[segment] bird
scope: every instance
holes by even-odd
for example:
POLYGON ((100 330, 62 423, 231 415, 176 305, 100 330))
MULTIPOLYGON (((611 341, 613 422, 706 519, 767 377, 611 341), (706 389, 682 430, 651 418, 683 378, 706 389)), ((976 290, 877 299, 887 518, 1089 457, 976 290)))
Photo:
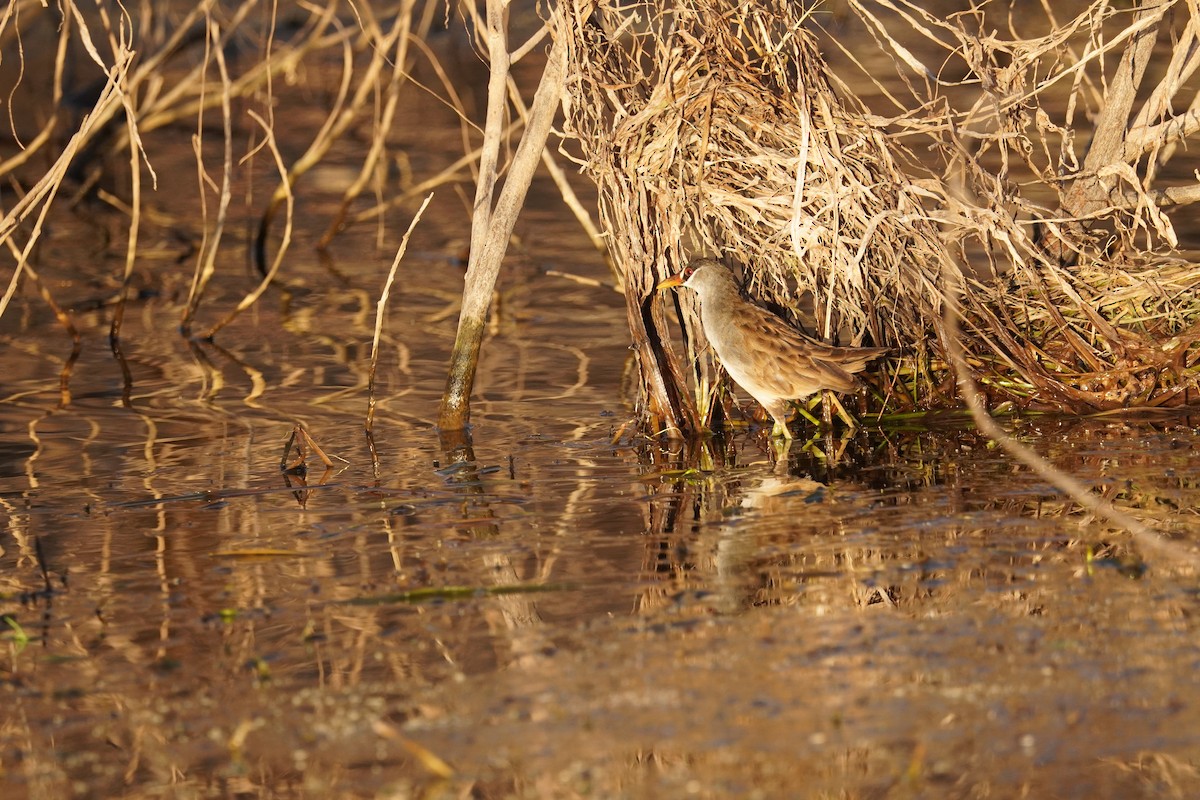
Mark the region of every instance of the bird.
POLYGON ((682 271, 656 284, 658 290, 682 286, 697 293, 700 303, 700 322, 706 337, 730 377, 769 413, 774 421, 772 436, 793 439, 785 420, 790 401, 800 401, 823 390, 850 392, 860 385, 854 375, 889 350, 882 347, 840 347, 824 344, 809 337, 776 315, 743 297, 733 274, 723 263, 710 258, 692 260, 682 271))

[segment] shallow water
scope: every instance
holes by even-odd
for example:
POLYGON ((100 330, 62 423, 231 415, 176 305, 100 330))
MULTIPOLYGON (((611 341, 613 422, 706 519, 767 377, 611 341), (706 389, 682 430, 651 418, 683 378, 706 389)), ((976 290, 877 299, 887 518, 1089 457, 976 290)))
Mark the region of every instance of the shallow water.
MULTIPOLYGON (((347 230, 325 262, 311 250, 338 198, 338 153, 304 195, 294 244, 277 286, 209 343, 177 333, 200 227, 186 191, 170 191, 170 176, 191 181, 190 153, 170 150, 171 133, 147 144, 165 181, 147 222, 121 342, 129 379, 107 345, 126 222, 101 206, 57 219, 40 253, 40 271, 81 332, 81 351, 61 386, 72 343, 28 285, 0 321, 6 376, 0 401, 0 610, 7 624, 0 664, 0 784, 5 798, 114 797, 1192 797, 1200 793, 1195 580, 1168 562, 1142 559, 1124 534, 1091 520, 957 419, 864 430, 777 458, 761 430, 744 427, 711 442, 663 443, 634 436, 625 386, 631 365, 621 296, 547 273, 554 270, 605 281, 606 269, 558 204, 552 186, 538 184, 504 274, 479 374, 470 439, 440 436, 433 425, 456 321, 466 214, 453 190, 441 191, 417 230, 394 291, 380 365, 373 452, 363 432, 374 308, 409 209, 390 218, 380 248, 367 225, 347 230), (300 422, 335 463, 327 473, 311 453, 304 474, 282 474, 286 442, 300 422)), ((1019 438, 1163 532, 1195 542, 1200 426, 1186 415, 1147 419, 1028 419, 1008 422, 1019 438)), ((196 329, 221 318, 256 282, 245 262, 246 234, 257 205, 230 243, 196 329)), ((432 160, 458 157, 450 122, 409 123, 399 143, 432 160)))

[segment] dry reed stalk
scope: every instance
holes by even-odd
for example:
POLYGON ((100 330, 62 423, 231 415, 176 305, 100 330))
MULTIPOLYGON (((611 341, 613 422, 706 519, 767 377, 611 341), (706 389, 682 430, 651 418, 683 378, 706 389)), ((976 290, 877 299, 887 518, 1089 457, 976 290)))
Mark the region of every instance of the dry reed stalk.
MULTIPOLYGON (((260 269, 265 269, 265 242, 271 223, 280 206, 291 194, 297 180, 324 159, 335 142, 358 120, 374 91, 383 68, 392 57, 396 59, 393 71, 393 80, 397 85, 403 74, 402 67, 406 53, 413 3, 409 1, 398 13, 389 31, 366 31, 368 37, 374 39, 369 62, 351 94, 354 76, 353 53, 348 39, 343 42, 343 79, 333 108, 307 150, 292 164, 285 177, 286 186, 278 187, 269 202, 260 224, 256 248, 260 269), (389 56, 394 47, 398 49, 396 55, 389 56)), ((336 0, 329 0, 330 14, 336 6, 336 0)))
MULTIPOLYGON (((51 84, 51 104, 52 110, 44 124, 36 135, 27 143, 22 143, 16 133, 17 128, 13 113, 13 98, 24 74, 25 66, 23 48, 18 51, 20 58, 19 73, 8 96, 9 127, 21 148, 17 153, 0 163, 0 175, 8 174, 25 164, 47 144, 58 125, 63 94, 63 76, 71 28, 70 17, 64 15, 57 40, 54 62, 54 73, 51 84)), ((0 35, 6 28, 18 5, 10 1, 0 22, 0 35)))
MULTIPOLYGON (((118 53, 114 65, 105 69, 107 80, 93 107, 93 112, 83 118, 78 131, 74 134, 48 169, 0 219, 0 241, 11 249, 16 259, 16 268, 4 295, 0 300, 0 317, 5 312, 23 273, 35 276, 29 261, 30 254, 39 240, 48 215, 63 184, 70 166, 81 150, 90 142, 100 129, 122 106, 122 84, 133 55, 132 51, 125 49, 118 53), (23 247, 17 247, 12 239, 30 217, 34 219, 23 247)), ((48 301, 49 295, 45 287, 39 289, 48 301)), ((54 304, 55 314, 61 314, 61 310, 54 304)))
MULTIPOLYGON (((484 322, 500 265, 518 215, 550 131, 566 78, 566 46, 564 37, 556 36, 534 98, 527 124, 497 196, 500 173, 500 154, 507 102, 506 96, 510 67, 524 50, 508 51, 507 4, 500 0, 488 0, 486 25, 482 26, 490 68, 484 142, 473 209, 470 254, 459 324, 439 414, 439 427, 446 431, 464 431, 470 419, 469 402, 483 336, 484 322)), ((562 24, 560 15, 554 25, 562 24)))
MULTIPOLYGON (((473 167, 482 154, 483 148, 479 147, 469 151, 450 165, 435 175, 403 190, 390 198, 358 213, 351 217, 350 224, 354 224, 371 219, 380 219, 387 211, 403 205, 412 199, 448 183, 455 183, 465 180, 462 170, 473 167)), ((505 130, 504 136, 511 136, 518 128, 518 124, 515 123, 505 130)))
MULTIPOLYGON (((420 87, 445 104, 459 118, 464 155, 439 173, 411 186, 404 186, 387 199, 379 198, 375 205, 351 216, 346 226, 370 220, 381 220, 388 210, 402 206, 439 186, 464 180, 461 172, 465 167, 476 180, 478 173, 475 165, 483 151, 482 147, 471 147, 470 135, 472 131, 482 132, 471 121, 456 88, 435 54, 422 37, 430 28, 429 10, 434 4, 434 0, 429 1, 416 35, 410 37, 410 45, 423 55, 437 76, 445 95, 444 99, 425 86, 420 87)), ((517 128, 519 123, 514 122, 505 132, 505 138, 510 137, 517 128)), ((418 83, 406 74, 406 79, 413 83, 418 83)))
MULTIPOLYGON (((349 207, 365 188, 372 177, 376 175, 385 151, 387 135, 392 126, 399 101, 402 84, 407 77, 408 47, 412 37, 411 24, 416 0, 404 0, 398 12, 399 24, 395 44, 396 51, 392 58, 392 74, 384 90, 385 98, 383 109, 376 114, 371 143, 358 175, 344 193, 342 200, 327 229, 317 244, 318 249, 326 249, 334 237, 344 226, 349 207)), ((372 33, 374 38, 382 43, 388 39, 381 32, 373 27, 372 33)))
MULTIPOLYGON (((1000 367, 976 373, 994 383, 1017 376, 1026 404, 1072 411, 1180 404, 1195 392, 1197 373, 1196 287, 1200 286, 1200 269, 1169 255, 1177 240, 1170 217, 1159 205, 1168 195, 1155 191, 1152 183, 1183 137, 1196 131, 1190 111, 1173 117, 1170 109, 1196 68, 1197 21, 1195 4, 1164 2, 1124 11, 1096 2, 1063 23, 1048 15, 1045 36, 980 38, 989 21, 983 13, 917 21, 922 33, 946 41, 947 58, 968 67, 979 90, 976 102, 965 113, 949 109, 934 120, 904 119, 904 136, 927 142, 954 180, 927 179, 933 211, 950 217, 943 234, 964 263, 981 250, 988 262, 963 299, 968 349, 1000 367), (1158 83, 1139 107, 1137 99, 1154 46, 1167 44, 1168 33, 1176 37, 1158 83), (1082 161, 1074 148, 1089 131, 1077 131, 1075 117, 1079 108, 1093 108, 1098 122, 1082 161), (1036 188, 1057 204, 1036 201, 1036 188), (1178 18, 1169 31, 1166 23, 1172 13, 1178 18)), ((1175 190, 1168 196, 1184 201, 1197 196, 1195 186, 1175 190)))
POLYGON ((965 401, 980 432, 999 445, 1008 455, 1034 472, 1076 504, 1102 520, 1128 531, 1136 543, 1145 551, 1164 558, 1175 566, 1185 566, 1193 570, 1200 566, 1200 555, 1167 538, 1091 489, 1073 476, 1057 468, 1003 430, 986 408, 983 394, 973 379, 958 338, 959 309, 952 294, 948 294, 945 314, 948 351, 961 396, 965 401))
MULTIPOLYGON (((139 108, 140 128, 144 134, 192 117, 200 110, 202 102, 210 108, 221 100, 202 91, 204 64, 197 65, 168 87, 159 86, 154 77, 177 52, 187 28, 216 4, 216 0, 206 0, 190 12, 174 31, 171 38, 143 61, 132 82, 135 86, 143 81, 151 84, 149 94, 139 108)), ((329 0, 318 14, 316 7, 309 7, 310 19, 290 40, 294 43, 265 51, 263 60, 254 63, 233 81, 231 90, 234 97, 249 97, 270 83, 276 75, 293 73, 314 53, 338 46, 355 35, 352 27, 339 27, 332 33, 327 32, 335 20, 337 0, 329 0)), ((235 35, 244 35, 249 12, 260 6, 259 0, 244 0, 229 17, 223 28, 222 48, 233 47, 235 35)), ((266 46, 270 47, 274 40, 273 33, 266 46)))
MULTIPOLYGON (((120 332, 123 321, 126 299, 136 261, 142 213, 142 165, 143 159, 157 188, 157 177, 146 155, 137 124, 137 118, 128 88, 125 83, 129 73, 123 68, 120 81, 121 98, 125 113, 125 130, 128 143, 131 182, 130 191, 130 218, 126 246, 126 253, 119 296, 110 325, 110 346, 122 369, 125 389, 123 396, 125 404, 129 404, 130 371, 120 349, 120 332)), ((123 12, 120 22, 119 31, 114 32, 107 10, 101 6, 99 12, 115 64, 121 63, 123 54, 129 51, 131 32, 127 25, 128 19, 123 12)), ((78 20, 81 31, 86 32, 87 27, 80 16, 78 20)), ((97 60, 98 64, 103 68, 103 61, 97 60)), ((73 12, 78 16, 77 10, 72 6, 73 12)))
POLYGON ((197 168, 198 192, 201 206, 202 234, 195 271, 180 323, 181 331, 186 335, 190 335, 192 321, 206 289, 216 270, 216 260, 223 237, 232 195, 231 187, 233 165, 232 97, 229 72, 220 43, 220 29, 217 23, 209 17, 207 27, 205 62, 215 58, 220 80, 223 144, 221 184, 217 187, 205 169, 202 154, 204 122, 203 103, 197 115, 197 129, 191 140, 197 168), (207 187, 218 193, 218 205, 215 221, 209 225, 207 187))
MULTIPOLYGON (((225 26, 213 28, 216 0, 205 0, 191 7, 161 42, 135 42, 136 28, 122 6, 118 17, 109 17, 109 7, 98 7, 87 15, 74 1, 61 4, 49 120, 21 152, 0 163, 0 175, 27 185, 18 202, 0 219, 0 242, 8 242, 17 230, 28 229, 17 267, 0 302, 2 316, 18 285, 24 267, 70 168, 77 167, 80 154, 100 141, 101 134, 121 111, 126 116, 105 152, 127 151, 132 173, 130 219, 122 286, 127 287, 132 275, 142 218, 142 164, 155 176, 141 141, 146 133, 195 113, 200 124, 203 110, 220 103, 226 123, 226 166, 216 232, 205 226, 206 240, 183 317, 185 328, 191 321, 211 275, 229 198, 230 173, 231 101, 270 86, 272 77, 282 71, 293 70, 310 54, 351 40, 353 28, 328 33, 340 4, 330 0, 320 9, 312 9, 306 27, 289 38, 289 43, 271 52, 235 78, 230 76, 222 58, 234 35, 245 36, 251 31, 243 25, 251 11, 262 6, 255 0, 240 2, 225 19, 225 26), (50 168, 33 179, 13 174, 30 164, 32 156, 53 141, 54 126, 61 123, 64 93, 63 76, 70 49, 81 49, 86 59, 98 66, 108 81, 90 110, 83 115, 76 132, 56 155, 50 168), (187 46, 190 28, 203 20, 206 50, 211 54, 176 81, 164 82, 163 69, 187 46), (204 73, 211 68, 213 51, 222 71, 222 91, 210 92, 204 73), (98 43, 107 44, 112 56, 102 57, 98 43)), ((89 191, 103 171, 103 155, 76 195, 89 191)), ((330 135, 342 133, 349 120, 339 119, 317 144, 327 149, 330 135)), ((110 332, 115 344, 120 334, 122 307, 119 301, 110 332)), ((11 23, 12 16, 0 16, 0 28, 11 23)), ((152 11, 144 5, 142 22, 147 23, 152 11)), ((309 163, 303 162, 293 169, 293 178, 309 163)), ((386 53, 376 53, 376 65, 386 60, 386 53)))
POLYGON ((265 144, 271 153, 284 189, 285 221, 280 243, 271 264, 256 287, 244 296, 234 309, 205 332, 203 338, 211 340, 219 330, 231 322, 241 313, 254 304, 274 280, 283 262, 290 245, 294 221, 294 197, 288 177, 288 172, 278 148, 274 130, 266 119, 253 110, 246 112, 263 128, 265 144))
POLYGON ((1166 255, 1178 240, 1151 184, 1158 170, 1182 136, 1200 129, 1195 99, 1186 113, 1170 115, 1199 62, 1195 4, 1167 0, 1127 12, 1098 0, 1070 19, 1019 20, 1040 35, 1019 34, 998 10, 980 2, 957 14, 938 16, 907 0, 874 5, 851 0, 848 7, 900 74, 885 84, 867 48, 845 53, 864 73, 853 87, 831 70, 818 49, 819 26, 803 5, 779 0, 745 4, 729 0, 659 0, 631 5, 610 0, 572 0, 567 35, 573 76, 568 119, 601 195, 601 217, 626 280, 627 309, 641 368, 645 416, 653 430, 670 420, 696 430, 711 411, 707 397, 716 379, 691 305, 682 307, 687 360, 676 357, 653 285, 694 255, 716 254, 745 268, 752 291, 811 325, 818 336, 890 345, 913 357, 892 363, 892 407, 938 407, 960 403, 947 363, 941 299, 944 286, 964 286, 962 342, 975 377, 993 398, 1024 407, 1078 411, 1187 402, 1200 377, 1200 270, 1166 255), (1164 37, 1172 13, 1174 45, 1158 84, 1148 93, 1142 85, 1148 48, 1164 37), (1076 111, 1110 107, 1084 160, 1076 156, 1076 111), (883 117, 859 100, 865 82, 892 109, 883 117), (694 393, 685 390, 684 363, 693 376, 694 393))
MULTIPOLYGON (((368 373, 368 405, 364 428, 369 439, 373 436, 373 423, 376 404, 375 391, 375 378, 379 352, 379 344, 388 301, 397 271, 406 251, 410 237, 424 212, 434 196, 431 192, 424 200, 411 221, 407 230, 403 236, 384 284, 377 306, 368 373)), ((372 443, 373 458, 375 451, 372 443)))

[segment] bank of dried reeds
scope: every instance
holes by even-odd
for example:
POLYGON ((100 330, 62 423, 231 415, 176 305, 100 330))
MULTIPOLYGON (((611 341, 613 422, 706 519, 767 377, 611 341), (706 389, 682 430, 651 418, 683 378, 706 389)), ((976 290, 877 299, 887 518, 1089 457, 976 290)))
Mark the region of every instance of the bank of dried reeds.
POLYGON ((1164 202, 1190 202, 1195 191, 1155 194, 1155 183, 1176 142, 1197 128, 1195 113, 1171 116, 1189 101, 1187 81, 1196 68, 1197 21, 1187 4, 1166 2, 1130 12, 1094 2, 1070 20, 1021 20, 1022 29, 1043 28, 1037 36, 999 33, 982 7, 943 18, 906 3, 865 6, 850 0, 843 9, 860 32, 839 58, 863 71, 854 79, 831 71, 818 46, 839 46, 819 25, 833 18, 788 0, 668 0, 631 4, 607 0, 571 0, 568 25, 572 76, 569 119, 597 185, 611 249, 624 269, 630 325, 637 343, 649 419, 700 428, 712 408, 714 374, 693 309, 685 307, 686 361, 677 357, 654 283, 698 254, 715 254, 744 269, 752 292, 807 319, 817 336, 893 346, 873 407, 900 410, 959 405, 954 378, 945 363, 944 299, 953 292, 964 316, 960 335, 975 377, 998 403, 1074 411, 1181 404, 1193 399, 1200 357, 1200 267, 1169 255, 1177 240, 1164 202), (879 62, 896 67, 900 81, 878 78, 879 62), (859 97, 869 92, 888 108, 869 108, 859 97), (686 390, 684 364, 693 370, 692 392, 686 390), (1141 85, 1153 73, 1156 88, 1141 85))

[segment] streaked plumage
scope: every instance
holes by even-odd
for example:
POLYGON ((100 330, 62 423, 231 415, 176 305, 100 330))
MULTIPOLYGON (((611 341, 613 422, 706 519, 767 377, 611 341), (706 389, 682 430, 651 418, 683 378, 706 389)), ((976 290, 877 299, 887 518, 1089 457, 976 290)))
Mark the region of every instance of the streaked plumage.
POLYGON ((862 371, 869 362, 887 352, 887 348, 861 348, 835 347, 813 340, 778 317, 742 297, 733 274, 723 264, 711 259, 698 259, 681 272, 657 284, 659 289, 682 285, 697 292, 700 302, 700 319, 705 335, 732 379, 765 408, 775 421, 773 435, 792 438, 786 424, 788 401, 804 399, 824 389, 849 393, 860 385, 854 374, 862 371))

